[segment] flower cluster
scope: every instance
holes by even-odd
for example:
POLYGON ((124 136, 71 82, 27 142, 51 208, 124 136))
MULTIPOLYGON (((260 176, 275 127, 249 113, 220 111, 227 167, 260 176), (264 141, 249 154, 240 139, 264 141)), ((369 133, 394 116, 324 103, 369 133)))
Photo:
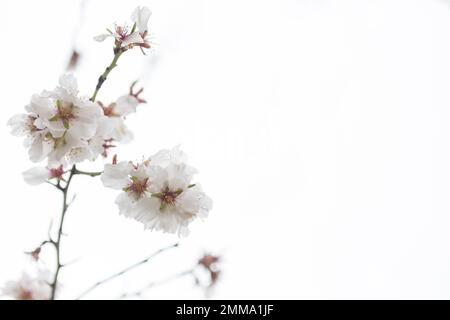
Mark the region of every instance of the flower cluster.
MULTIPOLYGON (((46 272, 39 272, 33 276, 24 273, 21 279, 8 283, 1 289, 0 293, 22 300, 55 299, 59 290, 59 279, 60 271, 66 264, 61 261, 60 244, 63 239, 65 215, 70 205, 68 199, 72 178, 77 175, 100 176, 104 186, 122 191, 115 200, 121 215, 140 221, 146 229, 176 234, 183 236, 187 235, 189 224, 197 218, 205 218, 212 207, 212 201, 202 190, 199 184, 192 181, 197 170, 187 164, 187 156, 177 147, 170 150, 162 150, 152 156, 137 163, 129 161, 117 162, 117 155, 112 156, 112 163, 106 163, 101 171, 89 172, 78 170, 78 164, 87 161, 96 161, 99 157, 107 158, 111 149, 119 143, 129 143, 134 136, 125 123, 127 117, 136 112, 137 106, 147 102, 140 96, 144 89, 135 90, 136 82, 131 85, 128 93, 117 98, 113 103, 105 104, 97 99, 97 95, 122 54, 132 48, 150 49, 148 23, 151 13, 147 7, 137 7, 132 14, 133 24, 131 30, 125 25, 115 27, 114 31, 94 37, 98 42, 110 37, 114 38, 114 58, 99 77, 95 90, 90 98, 80 95, 76 78, 73 74, 62 74, 56 88, 33 95, 30 102, 25 108, 26 112, 15 115, 7 121, 13 135, 23 137, 31 161, 35 163, 45 162, 44 165, 35 166, 23 173, 24 180, 31 185, 48 183, 63 193, 63 204, 57 230, 50 226, 47 239, 33 251, 27 252, 35 263, 41 262, 40 255, 44 245, 54 246, 55 250, 56 269, 46 272)), ((211 274, 211 283, 215 282, 219 273, 212 266, 218 259, 205 258, 197 264, 204 266, 211 274)), ((132 269, 132 267, 105 280, 107 281, 132 269)), ((89 292, 105 281, 96 284, 85 292, 89 292)))
MULTIPOLYGON (((66 167, 87 160, 94 161, 100 154, 105 155, 112 141, 127 143, 133 136, 123 122, 125 116, 135 111, 137 105, 143 101, 133 94, 128 94, 119 98, 116 102, 109 107, 102 109, 101 104, 93 102, 86 98, 79 97, 76 78, 71 74, 65 74, 60 77, 58 86, 52 91, 44 91, 40 94, 33 95, 29 104, 25 108, 28 113, 15 115, 7 123, 12 129, 12 134, 18 136, 26 136, 25 145, 28 149, 29 157, 32 162, 40 162, 47 159, 48 168, 66 167)), ((40 174, 44 175, 44 170, 40 170, 40 174)))
POLYGON ((29 105, 25 108, 27 113, 13 116, 8 123, 12 128, 12 134, 20 136, 26 136, 25 144, 29 149, 30 161, 39 162, 47 158, 49 165, 72 164, 86 159, 91 149, 89 143, 96 134, 97 125, 102 115, 102 111, 100 107, 87 99, 78 97, 77 81, 73 76, 68 74, 60 77, 59 84, 53 91, 45 91, 40 94, 33 95, 29 105))
POLYGON ((105 186, 123 191, 118 196, 116 200, 120 213, 127 217, 132 218, 143 223, 146 229, 159 230, 170 233, 176 233, 187 236, 189 223, 196 218, 205 218, 212 207, 212 201, 202 190, 199 184, 193 184, 192 180, 196 170, 186 163, 187 157, 178 147, 171 150, 162 150, 142 162, 135 164, 125 161, 113 164, 107 164, 101 178, 105 186))
MULTIPOLYGON (((139 96, 143 89, 135 91, 133 82, 127 95, 120 96, 114 103, 106 105, 94 98, 110 71, 116 65, 115 60, 106 70, 100 78, 93 97, 89 99, 79 95, 77 81, 71 73, 60 76, 59 85, 52 91, 44 91, 40 94, 33 95, 30 104, 25 107, 27 113, 13 116, 8 123, 12 129, 12 134, 26 137, 25 144, 28 148, 30 160, 37 163, 47 159, 47 167, 37 166, 23 172, 25 181, 34 186, 54 179, 58 188, 66 173, 80 173, 80 171, 67 168, 86 160, 94 161, 101 155, 107 158, 108 152, 117 143, 127 143, 134 137, 123 121, 127 116, 135 112, 138 105, 147 102, 139 96)), ((171 150, 163 150, 137 165, 126 161, 118 163, 107 164, 102 175, 102 180, 105 186, 122 190, 116 201, 122 215, 141 221, 146 228, 184 235, 188 232, 187 225, 197 217, 204 218, 213 205, 211 199, 204 194, 200 186, 191 182, 196 170, 186 163, 186 156, 178 147, 171 150)), ((137 7, 132 14, 133 27, 129 32, 127 26, 116 26, 115 31, 98 36, 94 39, 101 41, 111 36, 115 38, 115 59, 125 51, 134 47, 148 48, 148 21, 151 14, 147 7, 137 7)))

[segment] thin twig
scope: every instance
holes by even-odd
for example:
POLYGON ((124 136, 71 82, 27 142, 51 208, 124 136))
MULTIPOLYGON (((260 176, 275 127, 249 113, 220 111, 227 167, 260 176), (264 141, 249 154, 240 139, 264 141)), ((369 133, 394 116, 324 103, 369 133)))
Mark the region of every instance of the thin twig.
MULTIPOLYGON (((90 101, 95 102, 98 92, 107 78, 109 74, 117 65, 117 63, 120 57, 127 49, 123 47, 121 47, 121 43, 119 41, 114 48, 114 57, 110 64, 99 78, 94 93, 90 99, 90 101)), ((135 22, 130 33, 130 34, 134 33, 135 30, 137 26, 135 22)))
POLYGON ((42 242, 41 243, 39 246, 40 247, 42 247, 47 244, 52 244, 54 246, 56 245, 55 241, 54 241, 50 239, 48 240, 46 240, 42 242))
POLYGON ((192 275, 197 267, 195 267, 184 271, 167 277, 167 278, 157 281, 150 282, 150 283, 138 290, 131 292, 127 293, 123 293, 119 298, 120 299, 124 299, 130 297, 136 296, 140 296, 146 291, 154 287, 169 283, 170 282, 185 276, 188 275, 192 275))
POLYGON ((59 274, 62 267, 61 261, 60 248, 61 240, 63 233, 63 227, 66 214, 69 205, 67 202, 67 198, 70 185, 76 169, 74 164, 71 170, 70 174, 65 186, 60 189, 63 194, 63 204, 60 221, 58 231, 57 240, 53 241, 56 251, 56 268, 53 280, 50 285, 51 286, 51 290, 50 301, 55 299, 58 280, 59 274))
POLYGON ((48 239, 50 240, 47 240, 54 243, 51 233, 53 225, 54 219, 51 219, 48 229, 47 234, 48 239))
POLYGON ((63 191, 63 189, 60 184, 60 182, 58 179, 58 183, 55 184, 49 181, 44 181, 48 184, 51 185, 57 189, 61 191, 63 191))
POLYGON ((108 282, 134 269, 137 267, 146 263, 153 258, 163 252, 172 248, 178 247, 179 243, 177 243, 161 249, 160 249, 152 254, 146 258, 134 264, 127 267, 120 271, 109 276, 102 280, 97 282, 91 286, 76 298, 76 300, 79 300, 93 290, 107 282, 108 282))
POLYGON ((85 175, 93 177, 95 177, 100 175, 104 172, 91 172, 81 171, 77 169, 74 174, 79 175, 85 175))
POLYGON ((95 102, 98 92, 107 78, 107 77, 112 70, 113 69, 117 66, 117 62, 120 57, 124 52, 124 50, 118 46, 114 50, 115 55, 112 61, 108 67, 107 66, 105 70, 103 73, 99 78, 94 93, 90 99, 93 102, 95 102))

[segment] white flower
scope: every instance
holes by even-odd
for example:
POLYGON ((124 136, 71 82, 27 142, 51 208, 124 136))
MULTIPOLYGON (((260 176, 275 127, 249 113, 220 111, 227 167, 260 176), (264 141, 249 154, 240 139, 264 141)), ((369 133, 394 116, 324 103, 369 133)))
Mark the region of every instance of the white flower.
POLYGON ((109 129, 108 133, 104 136, 106 141, 108 140, 115 141, 122 143, 129 143, 133 138, 133 134, 124 123, 124 119, 120 117, 109 117, 104 121, 106 122, 109 129))
POLYGON ((36 166, 29 169, 22 173, 25 182, 31 185, 38 185, 46 182, 51 179, 62 179, 62 175, 64 174, 64 170, 62 166, 54 168, 40 167, 42 166, 36 166))
POLYGON ((23 173, 23 177, 25 181, 26 182, 31 185, 37 185, 41 184, 45 182, 50 178, 50 174, 48 169, 44 167, 33 167, 23 173))
POLYGON ((16 136, 25 137, 24 144, 26 148, 29 148, 29 156, 31 161, 36 162, 42 161, 54 148, 54 141, 49 138, 49 132, 43 123, 43 120, 40 116, 40 114, 50 114, 50 103, 49 99, 43 98, 38 95, 33 95, 29 105, 25 107, 27 114, 17 114, 10 118, 7 125, 11 127, 11 133, 16 136))
POLYGON ((49 130, 54 138, 61 138, 64 134, 68 134, 77 139, 82 139, 87 140, 93 137, 96 132, 98 120, 103 113, 101 108, 96 104, 86 99, 82 99, 78 97, 77 81, 73 75, 69 74, 60 76, 59 85, 53 92, 46 92, 47 96, 51 98, 53 103, 50 113, 46 117, 40 116, 45 119, 44 124, 49 130))
POLYGON ((129 31, 129 29, 126 25, 122 26, 115 25, 114 32, 108 29, 107 28, 107 33, 101 34, 94 37, 94 40, 101 42, 105 40, 110 37, 114 38, 117 46, 125 49, 131 48, 136 45, 142 48, 149 48, 150 46, 147 38, 148 32, 148 21, 151 15, 151 11, 146 7, 137 7, 133 12, 131 18, 133 22, 136 27, 129 31))
POLYGON ((23 273, 21 277, 18 281, 10 281, 6 283, 2 289, 2 293, 13 298, 17 300, 47 300, 50 298, 51 288, 48 282, 48 274, 43 272, 39 272, 35 276, 31 276, 27 273, 23 273))
POLYGON ((105 156, 107 155, 107 149, 113 147, 115 142, 124 143, 130 142, 133 138, 133 134, 125 124, 125 117, 136 112, 137 105, 147 102, 138 96, 142 93, 143 89, 138 90, 138 92, 133 92, 134 82, 130 89, 129 94, 121 96, 113 103, 108 106, 104 106, 101 102, 98 102, 102 108, 104 115, 100 119, 95 137, 91 139, 89 144, 91 144, 91 140, 96 141, 93 145, 97 153, 99 152, 105 156))
POLYGON ((178 233, 186 235, 188 231, 187 227, 189 223, 198 217, 205 218, 212 207, 212 200, 204 193, 199 185, 191 184, 192 176, 192 169, 183 164, 179 165, 174 164, 170 164, 167 168, 155 167, 150 179, 149 191, 152 193, 151 197, 147 197, 138 202, 136 206, 136 219, 144 224, 146 228, 165 231, 171 233, 178 233))
POLYGON ((144 196, 147 191, 148 183, 148 179, 147 166, 145 162, 134 166, 132 162, 123 161, 116 164, 106 164, 105 169, 101 177, 101 179, 105 186, 115 189, 126 191, 127 195, 133 200, 138 200, 144 196))
POLYGON ((101 124, 103 136, 105 140, 116 141, 122 143, 127 143, 131 141, 133 137, 132 133, 125 124, 125 116, 135 112, 139 102, 134 96, 128 95, 124 95, 126 96, 119 97, 117 101, 109 106, 103 108, 105 116, 102 120, 101 124))
POLYGON ((135 113, 138 105, 146 103, 146 101, 140 96, 144 89, 141 88, 135 92, 134 88, 137 82, 134 82, 130 87, 128 94, 120 96, 116 101, 116 102, 107 107, 103 107, 105 115, 110 116, 118 116, 125 117, 132 113, 135 113))
POLYGON ((84 98, 78 97, 77 81, 73 75, 69 74, 60 77, 58 86, 52 91, 45 91, 38 95, 33 95, 30 104, 25 108, 28 113, 13 116, 7 123, 12 129, 12 134, 26 137, 25 145, 29 150, 30 161, 39 162, 48 157, 48 164, 52 167, 77 161, 83 161, 88 157, 71 157, 70 153, 76 153, 80 149, 89 145, 89 141, 96 134, 99 120, 103 115, 102 109, 96 104, 84 98))
POLYGON ((124 95, 120 97, 116 100, 116 102, 113 107, 113 113, 120 116, 126 116, 134 112, 135 114, 137 106, 144 100, 141 100, 135 96, 131 95, 127 94, 129 95, 124 95))
POLYGON ((58 163, 57 160, 64 156, 63 164, 68 165, 75 164, 87 160, 93 161, 100 155, 107 157, 109 149, 116 146, 115 143, 129 143, 133 138, 133 134, 125 124, 125 116, 135 112, 138 104, 146 102, 138 96, 142 91, 142 89, 133 94, 133 85, 129 94, 119 97, 116 102, 106 107, 101 102, 97 102, 98 104, 97 108, 103 112, 100 116, 95 115, 96 123, 96 130, 94 135, 89 138, 78 139, 69 128, 65 130, 63 142, 49 155, 50 162, 49 163, 53 165, 58 163))
MULTIPOLYGON (((66 132, 61 138, 53 138, 54 142, 55 141, 53 150, 48 155, 48 166, 56 166, 60 165, 67 166, 75 164, 83 161, 89 159, 88 155, 89 154, 79 151, 83 150, 89 146, 89 142, 80 138, 76 136, 71 132, 66 132)), ((90 159, 92 161, 95 159, 90 159)))
POLYGON ((205 218, 212 207, 212 201, 202 190, 198 184, 192 184, 192 179, 197 170, 185 163, 186 156, 178 147, 171 150, 163 150, 138 165, 134 165, 130 162, 121 162, 117 164, 107 164, 101 178, 105 186, 124 191, 116 198, 120 213, 127 217, 132 218, 143 223, 146 229, 156 230, 183 235, 188 234, 188 225, 196 218, 205 218))
POLYGON ((114 142, 127 143, 132 140, 133 136, 132 132, 126 127, 122 118, 118 117, 109 117, 103 116, 99 122, 96 135, 95 135, 84 144, 71 149, 66 156, 67 164, 73 164, 88 160, 94 161, 101 155, 107 158, 109 149, 116 146, 114 142))

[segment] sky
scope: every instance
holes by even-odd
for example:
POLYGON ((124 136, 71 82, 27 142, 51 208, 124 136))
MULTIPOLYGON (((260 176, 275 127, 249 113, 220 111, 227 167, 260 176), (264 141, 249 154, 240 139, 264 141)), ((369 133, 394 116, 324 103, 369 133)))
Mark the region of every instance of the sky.
MULTIPOLYGON (((47 185, 35 187, 26 185, 20 173, 32 166, 19 138, 10 136, 6 123, 9 117, 22 111, 33 93, 54 88, 74 47, 82 54, 76 73, 81 93, 91 95, 99 76, 112 58, 111 43, 97 43, 91 39, 116 23, 126 22, 136 5, 147 5, 152 11, 150 29, 154 45, 145 57, 137 49, 124 55, 97 97, 107 103, 126 93, 131 82, 138 79, 148 103, 126 121, 135 134, 134 142, 116 149, 120 159, 138 160, 162 149, 180 145, 199 172, 196 179, 215 203, 208 219, 194 223, 187 238, 143 230, 142 224, 120 216, 114 202, 116 191, 104 188, 99 180, 79 176, 72 187, 77 195, 68 215, 63 246, 64 259, 74 262, 62 272, 61 298, 73 298, 90 285, 162 247, 179 241, 181 245, 137 270, 91 293, 88 298, 110 299, 148 283, 190 268, 204 251, 222 255, 222 277, 210 297, 224 299, 450 299, 450 201, 450 125, 450 2, 442 0, 339 0, 243 0, 63 1, 5 1, 0 12, 3 46, 0 52, 0 77, 3 111, 0 116, 0 133, 3 146, 0 223, 0 283, 18 277, 30 262, 23 254, 45 239, 51 219, 59 215, 61 196, 47 185)), ((146 292, 144 299, 205 298, 188 276, 146 292)), ((102 161, 78 166, 87 170, 102 170, 102 161)))

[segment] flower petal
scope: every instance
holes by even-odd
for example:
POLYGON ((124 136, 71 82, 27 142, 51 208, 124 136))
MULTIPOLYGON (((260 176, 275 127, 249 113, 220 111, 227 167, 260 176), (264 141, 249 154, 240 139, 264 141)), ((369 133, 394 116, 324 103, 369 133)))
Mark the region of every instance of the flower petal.
POLYGON ((113 37, 113 35, 111 34, 102 34, 98 35, 93 38, 95 41, 102 42, 107 38, 109 37, 113 37))
POLYGON ((104 185, 104 186, 112 188, 121 190, 128 185, 129 181, 130 181, 128 177, 130 172, 133 168, 132 163, 124 161, 117 164, 107 164, 105 165, 103 174, 101 175, 101 179, 104 185))
POLYGON ((27 135, 30 131, 28 127, 29 117, 27 114, 17 114, 13 116, 8 120, 7 125, 11 127, 11 134, 15 136, 23 136, 27 135))
POLYGON ((30 160, 33 162, 39 162, 41 161, 52 151, 54 144, 52 140, 49 140, 43 139, 41 135, 36 135, 31 141, 30 147, 28 152, 29 154, 30 160))
POLYGON ((48 169, 44 167, 36 166, 37 167, 33 167, 22 173, 25 182, 31 185, 37 185, 41 184, 45 182, 49 179, 50 175, 50 173, 48 169))
POLYGON ((140 7, 138 6, 133 12, 131 18, 133 22, 135 22, 140 33, 145 33, 143 32, 148 31, 148 21, 151 15, 151 13, 150 9, 144 6, 145 7, 140 7))
POLYGON ((73 95, 76 95, 78 92, 78 88, 77 81, 74 75, 70 73, 60 75, 59 82, 60 87, 64 88, 67 92, 73 95))
POLYGON ((133 218, 132 213, 133 213, 134 203, 132 199, 125 192, 121 192, 117 197, 115 201, 119 208, 119 213, 129 218, 133 218))
POLYGON ((194 214, 202 218, 206 218, 211 210, 212 208, 212 200, 202 191, 200 186, 196 184, 196 186, 189 188, 182 193, 177 199, 177 204, 185 213, 190 214, 194 214))
POLYGON ((119 115, 122 116, 126 116, 132 113, 136 113, 136 107, 139 105, 139 101, 133 96, 129 95, 125 95, 120 97, 116 100, 116 104, 114 106, 114 113, 119 115))
POLYGON ((131 44, 135 44, 144 43, 144 41, 140 34, 137 31, 127 36, 125 40, 122 41, 121 46, 121 47, 125 47, 131 44))

